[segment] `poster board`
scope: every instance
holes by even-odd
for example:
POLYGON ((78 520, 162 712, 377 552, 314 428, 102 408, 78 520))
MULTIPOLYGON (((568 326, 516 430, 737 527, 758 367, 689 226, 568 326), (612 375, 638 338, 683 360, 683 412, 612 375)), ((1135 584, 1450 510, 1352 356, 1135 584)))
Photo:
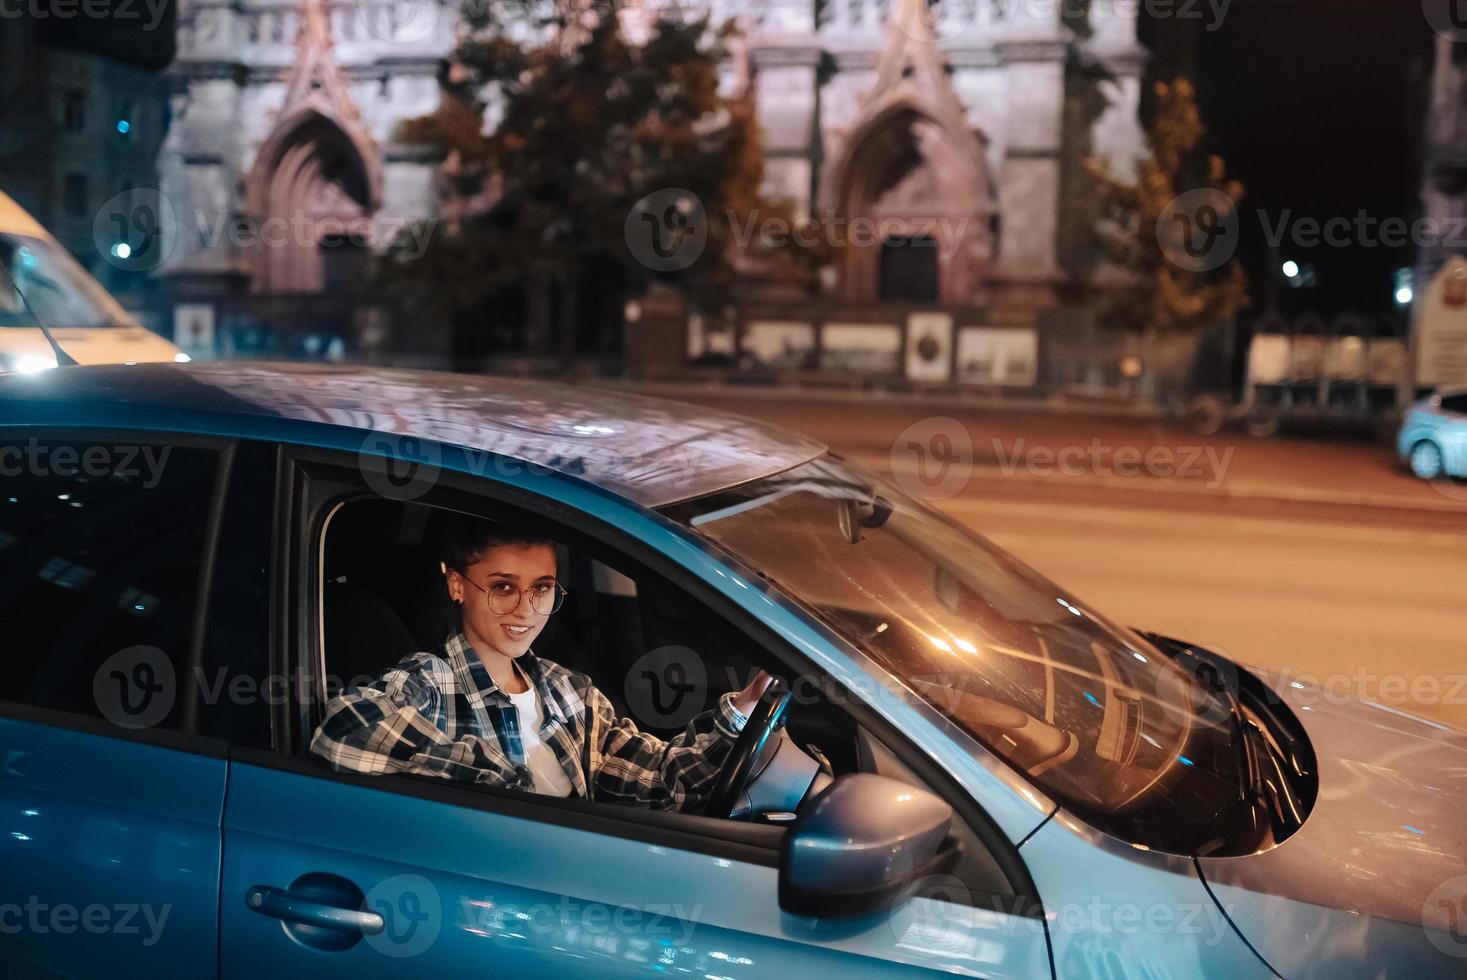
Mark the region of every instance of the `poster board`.
POLYGON ((816 354, 815 329, 812 323, 799 321, 757 320, 748 322, 741 338, 741 352, 753 359, 759 367, 784 370, 799 369, 810 366, 816 354))
POLYGON ((953 318, 950 313, 934 312, 914 312, 908 315, 905 354, 906 375, 909 380, 925 382, 947 382, 952 378, 953 318))
POLYGON ((826 323, 821 330, 821 369, 870 374, 899 374, 902 369, 902 338, 900 326, 896 323, 826 323))
POLYGON ((1414 354, 1414 380, 1418 387, 1467 386, 1467 259, 1454 255, 1446 262, 1429 283, 1415 323, 1414 354))
POLYGON ((963 383, 987 385, 1032 386, 1038 382, 1038 339, 1036 330, 1024 328, 965 327, 959 333, 957 352, 958 379, 963 383))

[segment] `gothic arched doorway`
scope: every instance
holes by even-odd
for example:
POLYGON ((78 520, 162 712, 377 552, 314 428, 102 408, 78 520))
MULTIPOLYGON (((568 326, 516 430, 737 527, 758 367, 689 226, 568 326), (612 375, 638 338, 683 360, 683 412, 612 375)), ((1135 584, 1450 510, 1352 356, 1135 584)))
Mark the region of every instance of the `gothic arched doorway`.
POLYGON ((873 117, 853 133, 827 187, 828 201, 848 232, 841 260, 840 291, 846 300, 964 305, 975 302, 988 252, 989 187, 983 163, 970 134, 954 134, 930 116, 906 104, 898 104, 873 117))
POLYGON ((337 123, 313 109, 278 130, 261 149, 248 186, 249 215, 257 225, 253 247, 253 291, 261 293, 314 293, 359 281, 371 236, 371 216, 377 207, 374 175, 361 149, 337 123))

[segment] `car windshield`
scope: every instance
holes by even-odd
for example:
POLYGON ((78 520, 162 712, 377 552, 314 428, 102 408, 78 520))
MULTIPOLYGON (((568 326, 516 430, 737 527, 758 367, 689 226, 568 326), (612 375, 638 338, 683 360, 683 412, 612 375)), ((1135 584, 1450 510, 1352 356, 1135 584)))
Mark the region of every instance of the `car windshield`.
POLYGON ((134 321, 66 251, 51 241, 29 236, 0 233, 0 327, 74 327, 89 328, 134 325, 134 321))
POLYGON ((1240 803, 1240 760, 1230 708, 1207 686, 1137 634, 1114 624, 987 541, 865 471, 830 456, 748 485, 676 506, 669 515, 711 540, 777 586, 1062 804, 1101 829, 1134 843, 1181 853, 1247 853, 1258 845, 1254 823, 1240 803))

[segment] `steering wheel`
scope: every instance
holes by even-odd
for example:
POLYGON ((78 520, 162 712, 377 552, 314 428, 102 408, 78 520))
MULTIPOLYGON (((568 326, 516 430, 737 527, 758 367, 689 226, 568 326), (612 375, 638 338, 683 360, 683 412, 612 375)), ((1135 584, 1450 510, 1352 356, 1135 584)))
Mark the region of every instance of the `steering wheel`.
POLYGON ((730 753, 722 765, 701 811, 703 815, 725 817, 730 815, 752 776, 756 765, 770 739, 782 726, 792 694, 787 683, 781 678, 775 677, 767 687, 741 731, 730 753))

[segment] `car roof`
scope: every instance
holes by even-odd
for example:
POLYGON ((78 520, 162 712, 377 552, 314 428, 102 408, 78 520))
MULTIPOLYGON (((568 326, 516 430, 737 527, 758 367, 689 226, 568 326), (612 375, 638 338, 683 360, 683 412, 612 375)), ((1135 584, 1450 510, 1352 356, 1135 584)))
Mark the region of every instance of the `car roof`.
POLYGON ((648 396, 561 383, 358 365, 221 361, 184 364, 97 365, 59 368, 28 375, 0 375, 0 426, 21 424, 140 429, 265 439, 411 456, 415 439, 496 454, 566 473, 647 507, 658 507, 777 473, 823 454, 825 445, 756 420, 648 396))

